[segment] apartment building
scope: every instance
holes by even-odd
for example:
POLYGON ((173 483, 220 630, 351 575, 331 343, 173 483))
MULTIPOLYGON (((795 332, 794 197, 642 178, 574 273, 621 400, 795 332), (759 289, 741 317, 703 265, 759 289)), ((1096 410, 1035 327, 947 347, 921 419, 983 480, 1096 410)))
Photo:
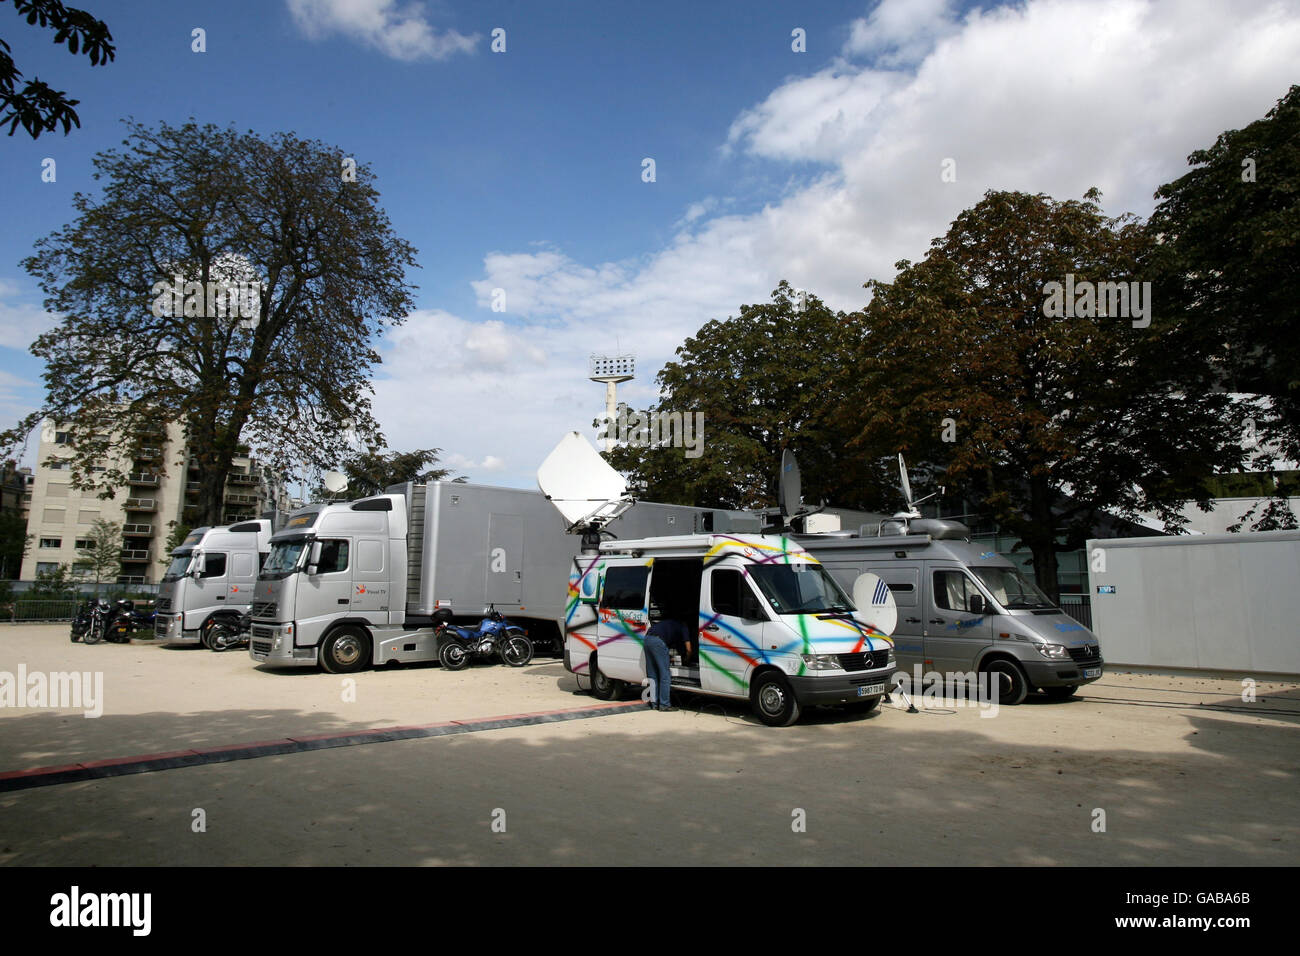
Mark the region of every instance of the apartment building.
MULTIPOLYGON (((51 570, 62 564, 75 565, 78 549, 90 546, 88 536, 95 521, 104 520, 123 525, 120 584, 150 584, 158 582, 165 565, 166 545, 175 527, 195 525, 200 476, 185 448, 182 427, 174 422, 140 438, 138 449, 130 464, 128 479, 111 500, 71 488, 69 459, 73 456, 68 434, 49 420, 42 427, 37 466, 31 492, 28 530, 32 540, 22 568, 22 579, 31 580, 41 571, 51 570)), ((259 516, 265 509, 287 505, 287 490, 246 452, 233 460, 223 500, 223 524, 259 516)))

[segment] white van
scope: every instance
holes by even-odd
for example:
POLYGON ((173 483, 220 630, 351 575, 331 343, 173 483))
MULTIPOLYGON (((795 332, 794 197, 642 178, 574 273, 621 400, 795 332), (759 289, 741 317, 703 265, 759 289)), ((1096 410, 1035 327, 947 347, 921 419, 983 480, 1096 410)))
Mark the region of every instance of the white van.
POLYGON ((697 693, 750 701, 758 718, 770 726, 795 723, 803 706, 842 705, 867 712, 878 705, 895 665, 892 641, 873 625, 816 559, 788 536, 696 534, 601 543, 598 551, 575 557, 566 612, 565 667, 598 699, 610 699, 648 677, 643 646, 652 606, 665 618, 681 620, 698 639, 698 660, 682 660, 671 667, 673 687, 697 693))

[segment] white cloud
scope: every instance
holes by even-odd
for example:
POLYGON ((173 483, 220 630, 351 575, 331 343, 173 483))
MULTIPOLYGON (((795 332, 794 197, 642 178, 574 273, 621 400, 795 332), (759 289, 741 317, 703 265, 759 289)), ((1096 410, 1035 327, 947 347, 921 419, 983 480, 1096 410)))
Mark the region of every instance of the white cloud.
POLYGON ((495 251, 485 255, 483 278, 473 283, 484 321, 422 312, 394 337, 376 407, 395 447, 441 445, 473 461, 500 458, 502 480, 531 486, 533 470, 566 429, 584 430, 603 409, 603 389, 586 380, 588 354, 633 351, 638 355, 638 379, 620 387, 620 397, 641 406, 655 398, 654 374, 704 322, 736 314, 741 304, 766 301, 780 278, 814 292, 835 308, 858 309, 866 302, 865 280, 891 278, 898 258, 919 259, 958 213, 991 189, 1010 189, 1075 199, 1096 184, 1109 211, 1150 214, 1154 189, 1184 173, 1186 154, 1264 115, 1295 79, 1293 64, 1300 60, 1300 20, 1282 4, 1262 2, 1224 5, 1208 0, 1032 0, 1024 5, 969 13, 958 23, 940 2, 910 10, 887 3, 851 27, 845 54, 812 74, 789 79, 736 118, 726 136, 731 162, 783 170, 791 162, 799 178, 759 211, 743 216, 721 212, 734 197, 700 199, 678 220, 676 237, 664 247, 626 261, 580 262, 553 246, 530 252, 495 251), (506 313, 489 312, 495 288, 506 291, 506 313), (942 163, 956 161, 957 182, 941 180, 942 163))
POLYGON ((26 351, 40 334, 54 327, 58 318, 48 313, 40 306, 18 301, 24 294, 19 284, 0 277, 0 346, 26 351))
POLYGON ((425 59, 443 60, 459 53, 473 53, 479 39, 477 34, 467 36, 453 30, 440 33, 432 27, 426 18, 423 4, 416 2, 401 3, 397 0, 285 0, 297 27, 310 39, 317 40, 333 34, 339 34, 359 41, 395 59, 406 61, 425 59))

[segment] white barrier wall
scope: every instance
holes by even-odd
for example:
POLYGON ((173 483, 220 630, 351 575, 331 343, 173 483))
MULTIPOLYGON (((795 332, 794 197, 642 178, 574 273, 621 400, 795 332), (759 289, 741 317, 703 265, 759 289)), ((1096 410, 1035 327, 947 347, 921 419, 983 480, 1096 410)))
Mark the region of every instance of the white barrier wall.
POLYGON ((1234 534, 1089 540, 1087 547, 1093 628, 1100 640, 1107 664, 1289 674, 1300 674, 1300 530, 1234 534), (1101 593, 1112 586, 1115 593, 1101 593))

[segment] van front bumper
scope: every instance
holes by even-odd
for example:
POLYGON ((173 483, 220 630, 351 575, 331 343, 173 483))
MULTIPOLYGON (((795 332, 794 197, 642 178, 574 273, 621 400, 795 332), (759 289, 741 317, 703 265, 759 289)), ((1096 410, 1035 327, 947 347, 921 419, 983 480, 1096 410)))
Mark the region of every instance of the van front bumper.
POLYGON ((792 689, 800 705, 828 705, 866 701, 877 694, 864 695, 859 694, 859 688, 879 685, 881 695, 891 690, 890 675, 895 668, 887 667, 871 671, 825 676, 787 676, 792 689))
POLYGON ((1099 679, 1104 672, 1104 660, 1100 658, 1086 662, 1062 661, 1021 661, 1029 681, 1033 686, 1037 688, 1082 685, 1099 679), (1085 672, 1095 672, 1093 676, 1085 677, 1085 672))

